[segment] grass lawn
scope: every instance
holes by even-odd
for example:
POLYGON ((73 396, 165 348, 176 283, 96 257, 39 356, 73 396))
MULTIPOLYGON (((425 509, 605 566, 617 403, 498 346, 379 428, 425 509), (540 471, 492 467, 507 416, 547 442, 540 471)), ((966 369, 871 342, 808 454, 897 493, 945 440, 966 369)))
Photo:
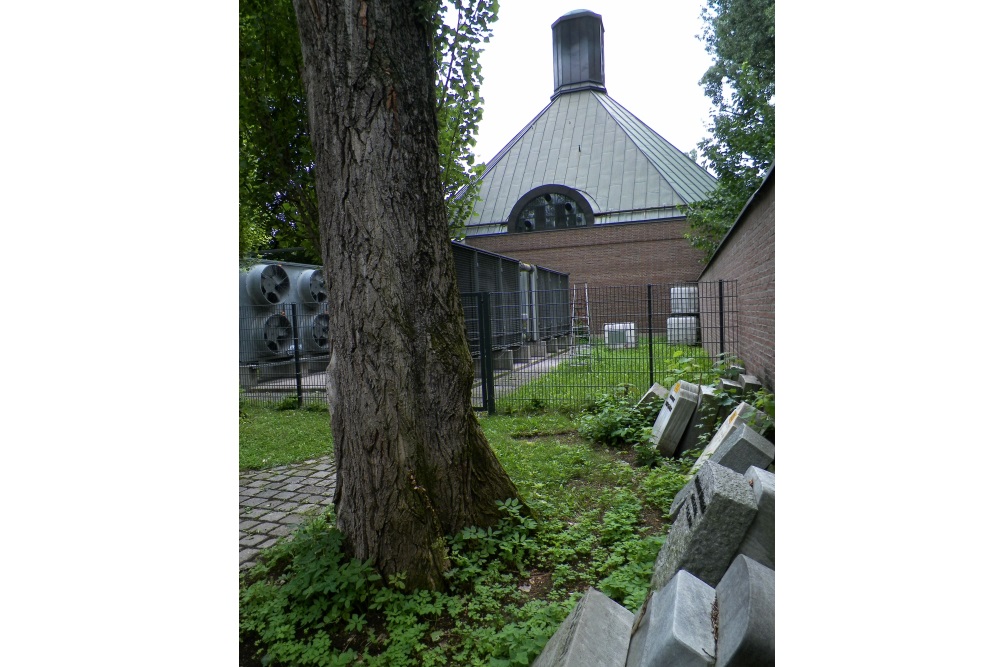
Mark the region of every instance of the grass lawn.
MULTIPOLYGON (((297 534, 266 551, 261 564, 241 576, 240 621, 241 665, 458 665, 483 666, 530 665, 583 592, 592 585, 635 612, 645 599, 656 556, 665 536, 664 516, 676 491, 687 481, 690 462, 664 462, 653 468, 638 466, 632 448, 612 449, 584 440, 573 417, 563 414, 480 416, 482 427, 499 458, 538 520, 508 503, 508 517, 490 531, 468 529, 447 539, 452 567, 449 590, 406 594, 359 562, 346 558, 330 512, 301 527, 297 534)), ((326 412, 246 410, 246 419, 241 417, 241 468, 290 462, 330 451, 326 412)))
POLYGON ((332 452, 332 442, 329 413, 325 404, 310 404, 308 409, 294 410, 278 410, 272 407, 240 405, 239 444, 239 471, 263 469, 315 458, 332 452))

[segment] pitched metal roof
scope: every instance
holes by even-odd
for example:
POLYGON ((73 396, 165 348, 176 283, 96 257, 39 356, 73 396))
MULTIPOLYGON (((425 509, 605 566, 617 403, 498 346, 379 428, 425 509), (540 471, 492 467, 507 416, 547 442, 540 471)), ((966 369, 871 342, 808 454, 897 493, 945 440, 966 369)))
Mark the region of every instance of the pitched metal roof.
POLYGON ((559 94, 488 163, 481 179, 480 198, 466 228, 469 235, 504 232, 508 216, 519 197, 536 187, 551 184, 564 185, 582 192, 594 208, 595 224, 660 219, 683 215, 679 207, 705 198, 715 186, 715 179, 687 155, 668 142, 605 93, 591 90, 559 94))

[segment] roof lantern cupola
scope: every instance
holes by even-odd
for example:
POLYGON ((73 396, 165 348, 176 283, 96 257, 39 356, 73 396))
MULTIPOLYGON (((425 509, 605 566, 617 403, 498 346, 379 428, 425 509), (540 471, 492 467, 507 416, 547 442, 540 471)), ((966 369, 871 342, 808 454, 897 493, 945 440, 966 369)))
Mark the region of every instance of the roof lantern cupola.
POLYGON ((601 15, 588 10, 575 10, 562 16, 552 24, 553 44, 554 98, 563 93, 585 90, 595 90, 607 94, 605 83, 603 41, 604 28, 601 15))

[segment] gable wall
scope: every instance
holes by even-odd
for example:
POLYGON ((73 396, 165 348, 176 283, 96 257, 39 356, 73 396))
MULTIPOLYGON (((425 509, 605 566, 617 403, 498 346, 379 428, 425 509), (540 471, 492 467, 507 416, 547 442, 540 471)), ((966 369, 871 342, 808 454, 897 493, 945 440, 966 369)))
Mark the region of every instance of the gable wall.
POLYGON ((739 356, 746 364, 747 371, 756 376, 769 391, 775 392, 775 255, 774 240, 775 208, 774 175, 772 171, 700 277, 700 281, 737 280, 739 356))

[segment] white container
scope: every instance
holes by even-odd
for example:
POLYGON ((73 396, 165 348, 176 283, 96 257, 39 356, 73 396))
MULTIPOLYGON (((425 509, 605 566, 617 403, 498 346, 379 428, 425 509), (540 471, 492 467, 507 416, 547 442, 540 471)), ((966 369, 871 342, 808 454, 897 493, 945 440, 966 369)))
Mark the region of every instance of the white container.
POLYGON ((689 345, 693 346, 698 344, 699 334, 699 318, 696 316, 672 316, 667 318, 667 338, 668 344, 681 345, 689 345))
POLYGON ((698 284, 687 285, 671 287, 670 293, 671 315, 687 315, 699 313, 698 292, 698 284))
POLYGON ((636 346, 635 327, 635 323, 613 323, 604 325, 604 337, 606 346, 611 349, 628 348, 632 348, 636 346))

